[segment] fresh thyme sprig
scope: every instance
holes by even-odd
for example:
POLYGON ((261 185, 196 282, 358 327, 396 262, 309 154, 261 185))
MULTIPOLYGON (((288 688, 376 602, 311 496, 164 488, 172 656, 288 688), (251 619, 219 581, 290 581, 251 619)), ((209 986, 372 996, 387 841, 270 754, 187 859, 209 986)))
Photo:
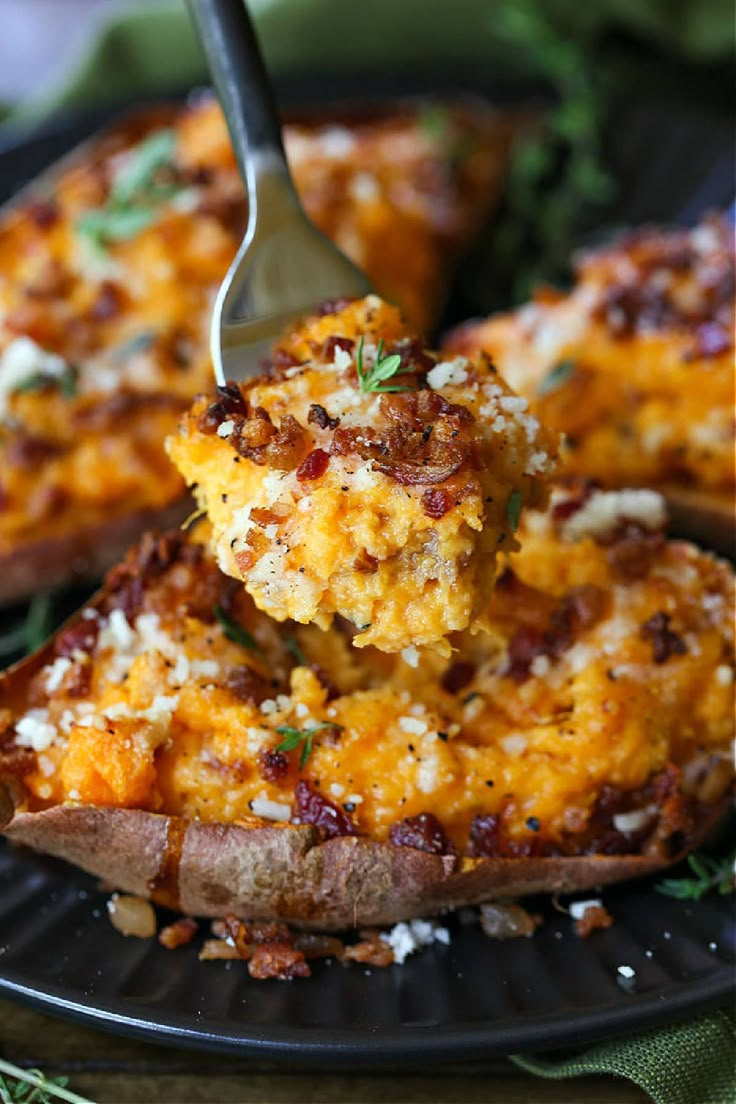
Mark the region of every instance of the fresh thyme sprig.
POLYGON ((379 339, 374 365, 366 369, 363 364, 364 335, 360 336, 356 356, 356 366, 361 392, 366 393, 377 392, 392 393, 411 390, 407 387, 399 385, 382 386, 398 372, 401 366, 401 358, 397 353, 383 357, 383 339, 379 339))
POLYGON ((53 1100, 60 1099, 72 1104, 93 1104, 88 1098, 82 1097, 68 1089, 66 1078, 47 1078, 38 1070, 24 1070, 0 1058, 0 1104, 52 1104, 53 1100))
POLYGON ((29 605, 27 613, 21 622, 0 636, 0 658, 13 655, 13 653, 31 653, 43 644, 50 634, 53 626, 53 596, 46 592, 35 595, 29 605))
POLYGON ((574 375, 576 368, 576 362, 572 359, 563 359, 554 366, 540 382, 537 388, 537 395, 542 396, 554 392, 563 386, 574 375))
POLYGON ((218 603, 213 608, 214 615, 222 627, 225 635, 229 640, 246 648, 252 651, 258 652, 262 651, 254 637, 241 625, 232 619, 223 609, 218 603))
POLYGON ((103 206, 89 211, 77 222, 77 231, 99 251, 104 250, 109 243, 132 238, 157 220, 159 204, 182 190, 182 185, 177 178, 174 161, 176 137, 172 129, 161 129, 150 135, 131 151, 127 161, 115 175, 108 198, 103 206))
POLYGON ((69 364, 59 375, 40 372, 33 373, 17 384, 13 389, 15 393, 24 393, 37 391, 49 387, 54 387, 66 398, 74 397, 77 393, 77 383, 78 369, 73 365, 69 364))
POLYGON ((521 493, 517 490, 512 490, 509 495, 506 506, 506 512, 508 523, 512 533, 515 533, 519 524, 523 501, 521 493))
POLYGON ((313 741, 315 734, 325 729, 330 729, 342 730, 342 726, 329 722, 321 722, 316 725, 305 729, 299 729, 285 725, 279 726, 276 730, 279 734, 285 737, 276 747, 276 751, 289 751, 301 745, 301 750, 298 769, 303 770, 312 751, 313 741))
POLYGON ((679 899, 689 899, 698 900, 713 889, 723 896, 734 892, 734 863, 736 859, 736 850, 719 859, 696 853, 689 855, 687 861, 694 874, 695 878, 678 878, 664 879, 655 886, 656 891, 664 895, 679 899))

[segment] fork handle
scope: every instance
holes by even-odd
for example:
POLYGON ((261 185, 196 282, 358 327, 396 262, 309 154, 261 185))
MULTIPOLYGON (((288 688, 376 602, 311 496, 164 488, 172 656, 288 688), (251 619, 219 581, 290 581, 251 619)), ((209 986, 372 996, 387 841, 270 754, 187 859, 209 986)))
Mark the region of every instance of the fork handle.
POLYGON ((188 0, 189 11, 203 47, 216 90, 226 118, 241 174, 247 186, 251 221, 256 215, 259 177, 264 171, 281 177, 290 191, 294 191, 282 141, 280 122, 269 78, 251 20, 244 0, 188 0))

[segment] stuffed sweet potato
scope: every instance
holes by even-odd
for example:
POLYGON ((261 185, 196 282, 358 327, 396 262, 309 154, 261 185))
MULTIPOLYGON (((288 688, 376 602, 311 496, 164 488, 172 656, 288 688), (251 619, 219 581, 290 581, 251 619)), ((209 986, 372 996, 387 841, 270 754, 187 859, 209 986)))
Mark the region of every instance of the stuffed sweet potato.
POLYGON ((546 425, 564 432, 563 471, 599 481, 605 487, 650 486, 666 494, 675 528, 729 554, 734 549, 734 425, 733 404, 734 272, 733 231, 724 219, 713 218, 688 231, 630 233, 608 247, 581 257, 573 290, 565 295, 542 289, 534 301, 514 313, 460 326, 444 343, 448 356, 485 350, 512 387, 531 402, 533 410, 546 425))
POLYGON ((527 401, 512 394, 483 357, 442 361, 405 329, 396 310, 374 295, 350 303, 326 304, 322 313, 299 324, 275 348, 271 370, 240 385, 231 384, 199 398, 166 447, 213 527, 213 545, 220 568, 243 583, 258 607, 274 618, 328 626, 337 614, 358 628, 354 646, 372 645, 390 652, 430 644, 450 652, 446 637, 452 631, 484 628, 498 552, 512 548, 523 505, 542 505, 557 443, 527 411, 527 401))
POLYGON ((4 829, 10 839, 70 860, 119 887, 194 914, 275 919, 324 930, 396 921, 469 903, 542 891, 583 889, 659 869, 692 847, 721 815, 732 786, 733 575, 727 564, 662 535, 663 504, 651 491, 600 498, 594 511, 583 487, 556 490, 551 513, 527 516, 522 550, 513 554, 490 602, 491 635, 456 634, 451 658, 423 651, 418 667, 370 648, 353 649, 350 627, 281 626, 262 615, 239 586, 220 572, 197 536, 150 536, 109 574, 100 595, 37 654, 5 674, 0 687, 4 829))
MULTIPOLYGON (((0 221, 0 601, 19 599, 36 588, 65 582, 75 575, 99 575, 146 526, 174 524, 190 511, 183 482, 164 455, 163 441, 197 392, 210 385, 209 320, 212 299, 240 241, 246 218, 244 194, 219 108, 209 98, 184 107, 155 109, 129 119, 89 145, 49 181, 27 193, 0 221)), ((486 214, 499 188, 509 126, 487 109, 448 108, 441 132, 424 126, 420 108, 399 108, 359 120, 295 123, 285 129, 286 144, 309 215, 364 267, 380 289, 403 305, 419 326, 427 324, 440 302, 448 263, 486 214)))

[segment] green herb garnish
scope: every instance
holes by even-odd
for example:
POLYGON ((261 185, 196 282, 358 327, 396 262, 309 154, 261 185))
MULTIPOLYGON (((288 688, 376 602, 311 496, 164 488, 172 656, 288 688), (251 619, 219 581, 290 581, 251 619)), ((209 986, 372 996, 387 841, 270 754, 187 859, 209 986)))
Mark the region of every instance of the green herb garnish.
POLYGON ((213 608, 213 612, 216 618, 222 627, 226 637, 233 642, 253 651, 260 653, 262 650, 253 636, 242 626, 227 615, 220 605, 216 604, 213 608))
POLYGON ((77 230, 99 251, 111 242, 131 239, 157 220, 159 204, 182 190, 174 162, 176 139, 173 130, 163 129, 152 134, 131 151, 126 162, 115 175, 107 201, 103 206, 89 211, 77 223, 77 230))
POLYGON ((302 744, 299 762, 299 769, 303 770, 312 751, 313 739, 316 733, 325 729, 333 729, 342 730, 342 726, 328 722, 321 722, 316 725, 305 729, 299 729, 285 725, 279 726, 275 731, 286 738, 276 746, 276 751, 290 751, 302 744))
POLYGON ((519 524, 522 506, 523 502, 521 493, 517 490, 513 490, 509 495, 506 506, 506 514, 509 526, 512 532, 515 533, 519 524))
POLYGON ((356 367, 360 385, 360 389, 362 393, 378 392, 391 393, 411 390, 410 388, 398 385, 381 386, 388 380, 395 376, 401 366, 401 358, 397 353, 383 357, 383 339, 379 339, 374 365, 370 368, 364 369, 363 360, 364 334, 360 336, 356 356, 356 367))
POLYGON ((119 362, 124 362, 133 356, 150 348, 156 340, 158 333, 154 330, 143 330, 129 338, 113 348, 110 353, 110 359, 119 362))
POLYGON ((25 393, 38 391, 48 387, 54 387, 66 398, 74 397, 77 393, 77 376, 78 372, 75 366, 67 365, 64 371, 57 375, 41 372, 34 373, 16 385, 13 389, 15 393, 25 393))
POLYGON ((308 661, 296 638, 293 634, 288 633, 283 636, 284 645, 294 658, 298 666, 308 666, 308 661))
POLYGON ((720 859, 695 853, 688 856, 687 861, 695 876, 694 878, 679 878, 665 879, 654 886, 657 892, 678 899, 691 899, 698 900, 713 889, 723 896, 734 892, 734 862, 736 858, 736 851, 730 854, 720 859))
POLYGON ((426 103, 421 106, 417 116, 417 122, 420 129, 429 140, 440 140, 446 137, 449 129, 449 114, 447 108, 437 103, 426 103))
POLYGON ((540 383, 537 389, 537 395, 542 396, 548 394, 562 387, 572 376, 576 369, 576 362, 571 359, 564 359, 555 365, 540 383))
POLYGON ((50 635, 53 625, 53 606, 52 595, 48 593, 41 593, 34 596, 30 603, 25 617, 20 623, 0 636, 0 657, 8 656, 18 652, 31 653, 41 646, 50 635))
POLYGON ((74 1093, 67 1089, 68 1080, 64 1077, 47 1078, 38 1070, 24 1070, 0 1058, 0 1101, 4 1104, 51 1104, 52 1100, 59 1099, 66 1101, 70 1104, 92 1104, 91 1101, 74 1093))

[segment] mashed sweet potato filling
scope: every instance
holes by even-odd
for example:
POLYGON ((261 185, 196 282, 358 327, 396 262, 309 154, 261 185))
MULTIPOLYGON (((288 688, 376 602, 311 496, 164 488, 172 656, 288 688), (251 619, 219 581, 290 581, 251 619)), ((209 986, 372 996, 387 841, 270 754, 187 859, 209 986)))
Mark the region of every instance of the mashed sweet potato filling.
POLYGON ((513 313, 463 325, 444 342, 446 355, 472 355, 483 349, 492 357, 500 373, 519 394, 527 397, 543 423, 566 434, 561 460, 564 472, 594 479, 609 487, 682 485, 732 497, 734 433, 733 400, 734 278, 733 230, 724 220, 710 219, 691 230, 662 233, 650 230, 626 235, 618 242, 582 258, 573 290, 567 296, 543 288, 531 303, 513 313))
POLYGON ((277 620, 314 621, 324 629, 338 613, 358 628, 355 646, 373 645, 389 652, 429 644, 445 647, 448 632, 483 627, 498 551, 512 547, 523 504, 541 504, 545 478, 553 468, 554 441, 526 411, 528 405, 503 386, 485 359, 438 361, 407 333, 396 310, 374 296, 350 304, 328 304, 324 315, 308 320, 277 347, 269 374, 198 400, 168 444, 169 453, 212 523, 216 555, 223 571, 242 580, 259 608, 277 620), (370 381, 382 364, 390 368, 370 381))
POLYGON ((420 839, 476 854, 533 854, 637 851, 665 813, 670 833, 687 826, 680 794, 716 801, 729 783, 728 748, 733 735, 732 573, 729 567, 685 543, 666 542, 656 529, 637 528, 619 513, 615 530, 571 534, 571 521, 584 507, 583 493, 557 490, 551 515, 529 514, 522 550, 512 555, 490 602, 488 635, 455 634, 451 658, 427 650, 410 659, 352 647, 349 627, 279 626, 259 612, 240 588, 222 574, 195 537, 148 538, 109 579, 103 599, 59 634, 54 651, 3 713, 5 756, 15 756, 33 811, 62 802, 147 809, 208 821, 260 823, 312 820, 330 807, 329 826, 382 839, 420 839))

